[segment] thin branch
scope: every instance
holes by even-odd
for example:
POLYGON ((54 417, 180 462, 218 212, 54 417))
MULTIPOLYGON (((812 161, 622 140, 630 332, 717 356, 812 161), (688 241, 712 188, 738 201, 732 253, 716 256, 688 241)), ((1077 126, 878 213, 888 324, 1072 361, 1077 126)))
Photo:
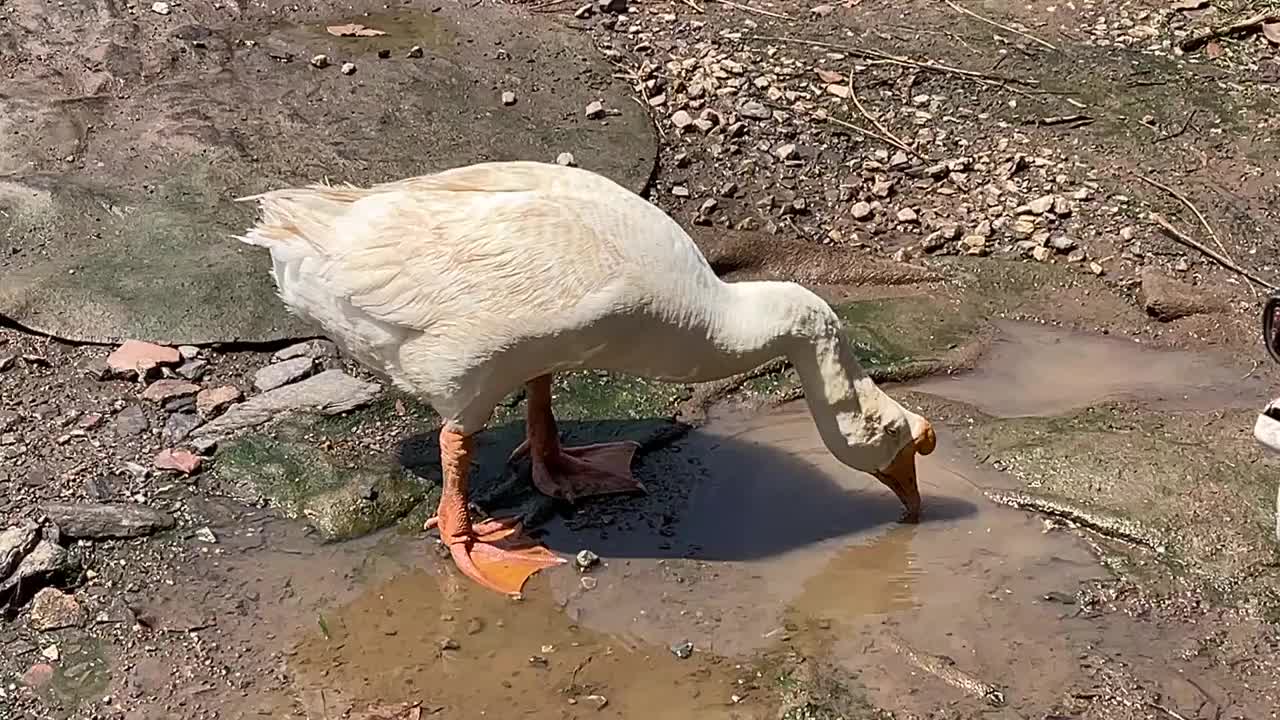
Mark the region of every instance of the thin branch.
MULTIPOLYGON (((986 84, 995 84, 1006 86, 1011 83, 1038 89, 1039 81, 1023 79, 954 67, 931 60, 926 62, 854 46, 782 36, 744 36, 745 40, 798 44, 837 50, 865 58, 871 58, 898 65, 934 72, 955 75, 986 84)), ((1025 95, 1029 94, 1015 88, 1007 88, 1025 95)))
POLYGON ((1225 258, 1234 264, 1234 261, 1210 224, 1198 208, 1185 196, 1168 186, 1153 179, 1144 176, 1132 170, 1133 175, 1144 182, 1165 192, 1177 199, 1185 206, 1192 211, 1207 233, 1217 246, 1225 258))
POLYGON ((1053 51, 1058 51, 1057 47, 1033 35, 999 23, 982 16, 950 0, 944 0, 945 3, 957 11, 970 16, 980 21, 998 28, 1021 36, 1053 51))
POLYGON ((1152 211, 1149 218, 1159 226, 1173 239, 1187 247, 1196 250, 1225 268, 1247 279, 1268 290, 1276 290, 1275 285, 1260 278, 1254 274, 1242 268, 1213 250, 1186 235, 1171 224, 1162 216, 1152 211))
POLYGON ((1146 703, 1151 707, 1159 710, 1167 714, 1167 715, 1175 720, 1187 720, 1186 718, 1177 712, 1161 704, 1153 702, 1146 703))
POLYGON ((1274 13, 1265 12, 1226 25, 1208 28, 1182 41, 1179 46, 1183 52, 1189 52, 1199 49, 1212 40, 1246 31, 1255 31, 1265 23, 1275 21, 1280 17, 1274 13))
POLYGON ((741 4, 727 0, 711 0, 714 2, 747 12, 784 20, 792 21, 796 20, 793 16, 777 13, 759 8, 741 4))
POLYGON ((694 2, 694 0, 681 0, 682 3, 688 6, 700 14, 705 13, 705 10, 694 2))
POLYGON ((905 152, 916 157, 923 157, 894 134, 873 115, 869 112, 861 102, 853 85, 854 72, 850 70, 848 78, 848 87, 850 98, 860 113, 881 133, 892 140, 894 145, 905 152))
POLYGON ((914 151, 891 138, 866 129, 844 120, 828 115, 823 115, 822 119, 829 121, 867 137, 878 140, 884 143, 914 154, 914 151))

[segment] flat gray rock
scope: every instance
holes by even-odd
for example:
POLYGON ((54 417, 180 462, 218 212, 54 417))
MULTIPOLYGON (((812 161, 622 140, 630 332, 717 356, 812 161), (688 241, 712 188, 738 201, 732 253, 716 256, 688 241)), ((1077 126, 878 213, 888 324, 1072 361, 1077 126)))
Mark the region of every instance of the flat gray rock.
POLYGON ((633 189, 643 189, 654 167, 656 140, 650 120, 585 33, 565 28, 557 18, 506 4, 440 3, 429 11, 397 9, 369 0, 344 3, 275 0, 235 4, 191 0, 170 16, 130 9, 115 3, 6 3, 0 47, 7 68, 0 100, 0 314, 34 330, 72 341, 118 342, 131 338, 173 345, 312 337, 316 334, 286 312, 274 293, 267 252, 232 240, 253 223, 255 208, 232 199, 275 188, 328 180, 368 185, 486 160, 554 160, 561 152, 633 189), (324 26, 355 21, 386 32, 380 37, 335 37, 324 26), (608 112, 604 118, 588 119, 583 109, 598 100, 608 112), (323 52, 335 61, 327 68, 314 68, 307 59, 323 52), (498 87, 518 92, 520 103, 504 107, 498 87), (348 60, 358 69, 349 76, 338 71, 348 60), (414 45, 422 47, 421 57, 406 57, 414 45))
POLYGON ((41 506, 42 511, 55 523, 65 536, 74 539, 113 539, 138 537, 173 528, 175 521, 170 514, 142 505, 133 503, 49 503, 41 506))
POLYGON ((41 539, 36 545, 21 561, 16 569, 0 583, 0 607, 7 605, 21 606, 30 597, 44 587, 63 584, 79 573, 79 568, 67 550, 51 540, 41 539))
POLYGON ((196 429, 191 435, 192 440, 215 440, 229 436, 239 431, 260 425, 287 413, 305 411, 329 415, 340 414, 368 404, 380 394, 382 386, 352 377, 335 368, 313 376, 305 380, 264 393, 232 407, 220 416, 196 429))
POLYGON ((315 362, 311 357, 302 356, 277 362, 262 368, 255 373, 254 380, 254 387, 260 392, 266 392, 300 380, 312 372, 315 362))
POLYGON ((6 578, 19 563, 23 557, 31 551, 39 540, 39 527, 35 522, 27 521, 20 525, 9 527, 0 533, 0 580, 6 578))

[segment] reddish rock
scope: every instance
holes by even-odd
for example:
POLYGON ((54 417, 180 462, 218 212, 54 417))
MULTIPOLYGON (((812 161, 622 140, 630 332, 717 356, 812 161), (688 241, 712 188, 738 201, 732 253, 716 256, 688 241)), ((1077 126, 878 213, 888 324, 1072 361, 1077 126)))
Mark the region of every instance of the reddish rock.
POLYGON ((155 381, 143 391, 142 398, 161 403, 174 399, 194 395, 200 391, 200 387, 196 384, 181 380, 171 379, 155 381))
POLYGON ((122 377, 146 376, 148 372, 160 366, 177 364, 182 360, 178 349, 135 340, 128 340, 107 357, 106 363, 109 370, 115 375, 122 377))
POLYGON ((188 475, 198 472, 203 462, 201 457, 189 451, 180 449, 166 449, 155 455, 154 466, 159 469, 179 472, 188 475))
POLYGON ((21 679, 23 684, 28 687, 35 688, 42 688, 46 686, 53 680, 54 672, 54 668, 47 663, 36 663, 23 674, 21 679))
POLYGON ((219 415, 232 405, 243 399, 243 394, 239 388, 234 386, 223 386, 201 390, 196 397, 196 407, 200 416, 207 419, 219 415))

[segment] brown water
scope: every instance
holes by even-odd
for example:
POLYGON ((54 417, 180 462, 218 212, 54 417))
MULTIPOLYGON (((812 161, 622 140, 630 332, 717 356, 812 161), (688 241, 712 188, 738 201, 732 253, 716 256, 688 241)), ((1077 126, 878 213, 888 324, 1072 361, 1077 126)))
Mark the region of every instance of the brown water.
POLYGON ((1151 349, 1128 339, 1083 334, 1031 323, 998 321, 996 338, 975 370, 950 377, 935 377, 913 384, 912 389, 972 404, 988 414, 1000 417, 1046 416, 1060 415, 1105 401, 1134 400, 1171 409, 1207 407, 1217 409, 1241 404, 1253 406, 1267 390, 1260 378, 1246 377, 1249 368, 1235 368, 1230 360, 1203 353, 1151 349))
MULTIPOLYGON (((751 417, 725 413, 670 449, 649 455, 636 466, 641 479, 674 474, 696 485, 673 522, 574 532, 553 524, 546 541, 565 553, 588 546, 605 559, 586 581, 570 564, 535 577, 518 604, 462 581, 425 539, 388 534, 341 545, 317 545, 283 523, 264 521, 257 534, 233 531, 223 548, 243 547, 183 591, 206 612, 219 612, 212 588, 245 587, 258 599, 220 625, 222 632, 265 654, 277 651, 290 679, 276 690, 226 701, 251 717, 560 717, 775 718, 774 692, 751 691, 740 660, 762 652, 817 648, 858 677, 878 705, 922 714, 958 702, 980 711, 984 699, 922 668, 916 654, 944 657, 935 663, 963 676, 1002 682, 1011 707, 1022 713, 1048 713, 1066 688, 1082 684, 1080 657, 1100 647, 1113 648, 1161 685, 1179 640, 1122 617, 1102 621, 1083 618, 1071 597, 1084 580, 1107 576, 1085 543, 1033 515, 989 503, 981 488, 1011 485, 1009 478, 982 466, 941 426, 938 451, 919 462, 925 517, 919 526, 898 525, 898 501, 873 478, 843 467, 825 450, 803 403, 751 417), (696 649, 691 658, 678 659, 668 647, 689 641, 696 649)), ((1239 381, 1240 373, 1187 353, 1158 353, 1124 341, 1073 335, 1035 326, 1005 324, 997 347, 973 374, 921 382, 911 388, 968 401, 1002 416, 1048 414, 1136 393, 1174 404, 1223 397, 1214 383, 1239 381)))

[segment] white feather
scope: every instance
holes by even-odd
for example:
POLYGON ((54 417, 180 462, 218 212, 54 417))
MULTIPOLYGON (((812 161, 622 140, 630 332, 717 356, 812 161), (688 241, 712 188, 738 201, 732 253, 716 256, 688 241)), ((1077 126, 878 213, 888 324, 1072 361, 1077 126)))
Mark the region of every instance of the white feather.
POLYGON ((745 371, 779 355, 787 355, 801 376, 816 422, 832 452, 850 465, 870 472, 887 466, 923 422, 879 390, 857 364, 831 308, 814 294, 790 282, 723 283, 687 234, 658 207, 598 174, 548 163, 506 162, 479 164, 365 188, 320 185, 277 190, 249 197, 260 204, 262 219, 240 240, 270 250, 279 296, 292 312, 314 323, 354 358, 425 400, 467 433, 485 426, 496 404, 526 381, 546 373, 583 368, 613 370, 668 381, 709 381, 745 371))

